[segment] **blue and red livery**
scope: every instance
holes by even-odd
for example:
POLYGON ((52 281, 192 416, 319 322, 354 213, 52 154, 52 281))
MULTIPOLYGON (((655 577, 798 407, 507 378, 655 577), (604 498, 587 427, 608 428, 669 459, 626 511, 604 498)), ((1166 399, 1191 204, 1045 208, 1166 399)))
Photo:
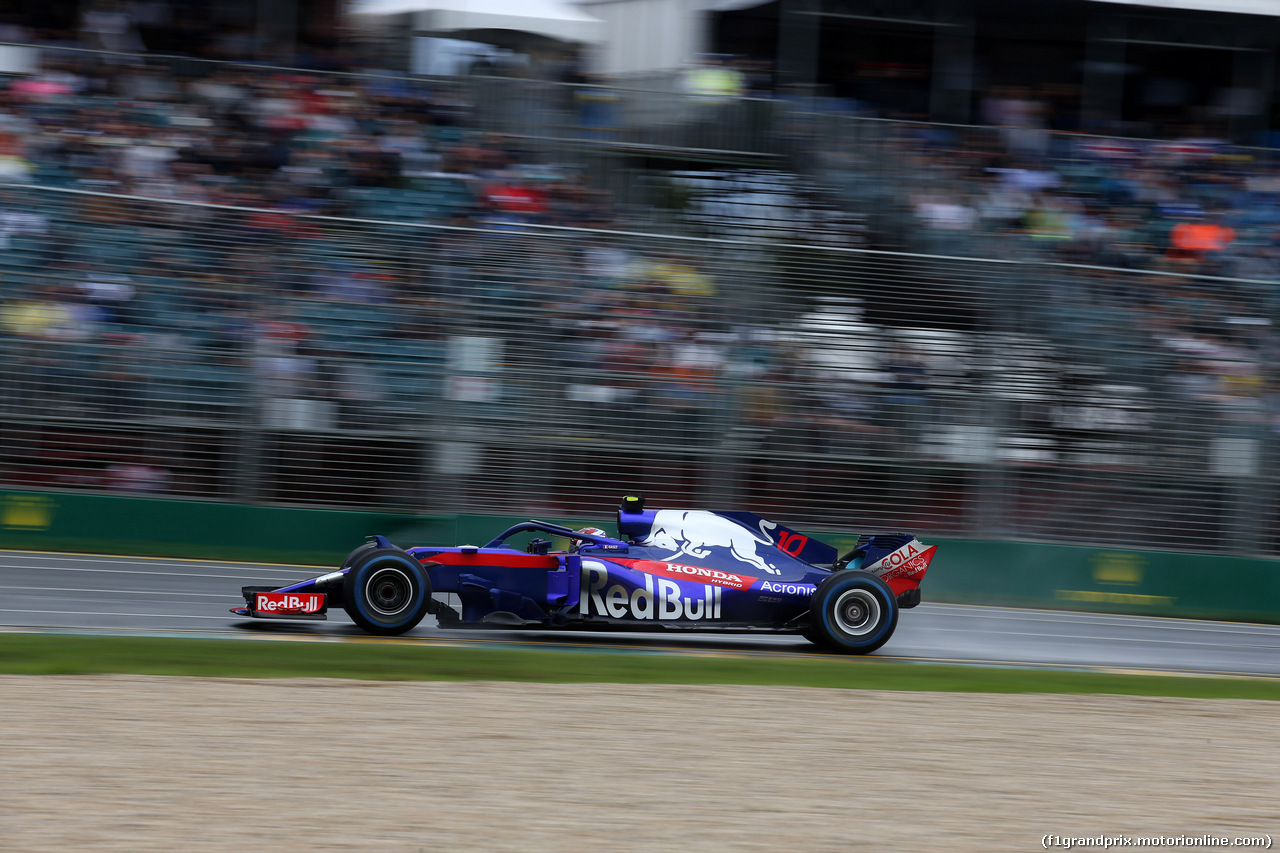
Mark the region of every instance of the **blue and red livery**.
POLYGON ((919 586, 937 549, 905 533, 862 535, 852 551, 840 557, 834 547, 750 513, 646 509, 642 498, 626 498, 618 513, 616 538, 594 528, 578 530, 533 520, 510 527, 485 545, 398 548, 381 535, 352 552, 337 571, 284 587, 243 587, 245 606, 231 609, 234 614, 259 618, 325 619, 329 604, 340 604, 354 622, 371 633, 394 636, 411 630, 429 613, 444 627, 523 627, 543 629, 624 630, 665 629, 790 632, 841 652, 866 653, 881 647, 894 632, 900 610, 919 604, 919 586), (535 538, 522 550, 506 544, 508 539, 529 532, 570 539, 570 548, 554 551, 549 539, 535 538), (461 611, 440 598, 448 594, 456 595, 461 611))

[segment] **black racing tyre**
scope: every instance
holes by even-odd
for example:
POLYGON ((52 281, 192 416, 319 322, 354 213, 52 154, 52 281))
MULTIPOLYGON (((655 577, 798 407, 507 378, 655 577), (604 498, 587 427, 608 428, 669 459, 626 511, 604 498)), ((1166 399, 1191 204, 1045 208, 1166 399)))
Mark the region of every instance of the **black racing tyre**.
POLYGON ((339 568, 344 569, 353 565, 355 561, 365 554, 378 549, 379 546, 374 542, 368 542, 356 548, 346 556, 340 564, 339 568))
POLYGON ((414 557, 399 549, 376 547, 356 556, 344 579, 343 592, 343 608, 354 622, 368 632, 381 635, 397 635, 407 632, 417 625, 427 613, 432 597, 430 581, 426 572, 414 557))
POLYGON ((886 583, 876 576, 861 570, 847 569, 832 573, 817 586, 810 603, 811 630, 823 644, 839 652, 864 655, 879 648, 893 635, 899 614, 896 598, 886 583))

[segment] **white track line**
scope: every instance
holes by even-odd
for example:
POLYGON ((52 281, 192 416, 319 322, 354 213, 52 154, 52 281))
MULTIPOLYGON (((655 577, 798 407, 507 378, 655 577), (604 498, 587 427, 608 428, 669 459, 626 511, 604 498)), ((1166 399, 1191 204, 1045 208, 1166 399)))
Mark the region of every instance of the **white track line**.
POLYGON ((140 595, 159 595, 212 598, 217 599, 227 598, 236 599, 241 596, 233 594, 185 592, 173 592, 154 590, 115 589, 98 589, 74 587, 70 588, 23 586, 17 586, 0 584, 0 590, 13 590, 47 592, 74 593, 94 593, 140 595))
POLYGON ((1002 607, 991 605, 954 604, 938 602, 924 602, 919 613, 939 613, 955 618, 965 618, 969 617, 1040 622, 1065 622, 1110 625, 1129 625, 1138 622, 1161 627, 1174 627, 1180 629, 1236 631, 1268 630, 1280 632, 1280 625, 1200 619, 1183 619, 1174 617, 1065 610, 1050 610, 1039 608, 1002 607))
MULTIPOLYGON (((264 573, 228 575, 205 572, 155 572, 130 569, 106 568, 79 568, 56 566, 17 566, 0 564, 0 570, 9 569, 27 571, 112 574, 125 574, 164 577, 186 577, 233 580, 260 579, 264 578, 264 573)), ((287 575, 291 577, 298 578, 303 572, 298 572, 287 575)), ((306 580, 305 576, 299 580, 306 580)))
MULTIPOLYGON (((1109 636, 1095 636, 1087 634, 1063 634, 1037 633, 1021 631, 985 631, 983 634, 1016 637, 1028 637, 1048 639, 1066 639, 1113 644, 1126 643, 1215 647, 1238 649, 1256 648, 1280 651, 1280 644, 1272 645, 1257 645, 1234 643, 1211 642, 1143 637, 1109 636)), ((929 631, 960 634, 973 634, 969 630, 962 628, 928 628, 929 631)))
MULTIPOLYGON (((1107 621, 1094 619, 1065 617, 1048 619, 1034 618, 1022 618, 1013 614, 981 617, 1003 622, 1025 622, 1035 624, 1060 625, 1071 625, 1083 628, 1120 628, 1142 631, 1169 631, 1251 636, 1273 636, 1280 640, 1280 627, 1267 624, 1250 623, 1226 624, 1197 622, 1190 620, 1185 624, 1180 620, 1137 615, 1117 618, 1107 621)), ((936 614, 943 617, 962 618, 946 614, 936 614)), ((1081 613, 1083 617, 1092 615, 1081 613)))
POLYGON ((0 613, 43 614, 50 615, 105 616, 133 617, 138 618, 160 618, 214 620, 223 621, 234 618, 230 615, 226 616, 209 616, 178 614, 152 613, 133 613, 102 611, 71 611, 12 609, 0 608, 0 613))
POLYGON ((9 558, 82 562, 101 561, 146 561, 153 564, 190 566, 201 565, 223 565, 274 568, 282 569, 289 568, 326 568, 309 564, 301 564, 249 561, 251 560, 218 560, 191 558, 178 558, 126 555, 90 554, 79 552, 38 552, 11 550, 0 550, 0 556, 9 558))

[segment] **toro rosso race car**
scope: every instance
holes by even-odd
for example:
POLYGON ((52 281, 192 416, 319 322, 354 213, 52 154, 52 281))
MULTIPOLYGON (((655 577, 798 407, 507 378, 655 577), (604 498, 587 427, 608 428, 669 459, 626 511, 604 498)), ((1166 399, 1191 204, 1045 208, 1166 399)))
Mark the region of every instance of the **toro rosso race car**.
POLYGON ((895 630, 900 610, 920 603, 919 585, 936 551, 908 534, 862 535, 850 552, 842 556, 831 546, 750 513, 645 509, 643 498, 628 497, 618 511, 616 539, 593 527, 579 530, 533 520, 514 525, 483 546, 398 548, 381 535, 350 553, 337 571, 284 587, 243 587, 244 604, 231 612, 252 618, 325 619, 328 606, 340 605, 358 626, 376 635, 400 635, 414 628, 428 613, 436 616, 441 628, 468 627, 602 630, 687 629, 798 633, 818 644, 844 653, 868 653, 881 647, 895 630), (507 539, 529 532, 569 539, 569 549, 552 551, 550 539, 534 538, 522 549, 505 544, 507 539), (456 595, 461 612, 441 598, 456 595))

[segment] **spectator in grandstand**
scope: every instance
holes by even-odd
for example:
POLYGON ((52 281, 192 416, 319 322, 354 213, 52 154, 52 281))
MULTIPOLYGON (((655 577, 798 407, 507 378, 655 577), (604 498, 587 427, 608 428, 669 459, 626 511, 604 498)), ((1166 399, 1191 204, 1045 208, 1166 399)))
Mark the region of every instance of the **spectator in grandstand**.
POLYGON ((256 330, 253 367, 261 382, 264 395, 273 398, 289 398, 306 397, 315 380, 316 368, 316 350, 307 343, 314 333, 307 325, 296 321, 276 318, 269 312, 264 311, 254 318, 256 330))
POLYGON ((650 263, 643 268, 641 275, 656 283, 660 287, 673 296, 694 299, 714 297, 716 290, 715 282, 713 278, 703 273, 689 257, 677 252, 670 251, 652 259, 650 263))
POLYGON ((883 402, 887 425, 894 430, 903 449, 914 450, 921 432, 930 419, 929 377, 925 362, 919 353, 906 346, 899 346, 891 350, 884 364, 884 371, 887 376, 883 397, 883 402))
POLYGON ((551 181, 546 191, 548 206, 546 224, 573 227, 606 229, 615 224, 610 201, 606 193, 590 189, 583 181, 566 178, 551 181))
POLYGON ((653 377, 648 398, 651 407, 666 424, 666 432, 696 441, 704 430, 710 427, 720 375, 726 366, 726 356, 722 344, 711 334, 682 328, 671 340, 664 341, 655 351, 653 377))
POLYGON ((124 274, 92 269, 85 264, 78 264, 79 273, 75 286, 85 303, 93 309, 93 319, 99 323, 132 323, 136 321, 133 305, 137 290, 131 278, 124 274))
POLYGON ((700 103, 712 105, 724 104, 742 97, 745 92, 746 81, 742 73, 732 61, 718 56, 706 56, 685 70, 683 83, 685 91, 690 98, 700 103))
POLYGON ((1015 156, 1041 158, 1048 151, 1049 135, 1046 131, 1046 104, 1027 87, 1013 86, 994 88, 984 103, 985 119, 991 124, 1001 128, 1006 150, 1015 156))
POLYGON ((583 269, 586 275, 603 287, 620 287, 634 276, 637 263, 635 253, 630 251, 621 243, 606 236, 601 236, 590 241, 582 248, 582 259, 583 269))
POLYGON ((1225 339, 1200 338, 1183 342, 1181 351, 1190 357, 1183 362, 1177 378, 1189 400, 1207 405, 1217 411, 1224 422, 1238 424, 1255 424, 1261 422, 1263 416, 1265 383, 1260 366, 1249 350, 1225 339))
POLYGON ((66 289, 52 284, 45 284, 26 296, 20 296, 5 303, 0 328, 17 337, 32 340, 57 341, 78 341, 90 339, 94 332, 94 325, 90 314, 85 305, 66 289))
POLYGON ((23 235, 38 237, 47 234, 49 225, 48 218, 40 213, 24 210, 21 200, 13 195, 0 193, 0 246, 0 253, 11 247, 11 238, 23 235))
POLYGON ((491 224, 517 224, 538 222, 543 220, 547 211, 546 197, 542 189, 532 182, 523 179, 512 170, 503 170, 496 173, 480 194, 487 211, 486 220, 491 224))
POLYGON ((80 32, 82 42, 87 48, 117 52, 135 52, 146 50, 137 33, 130 3, 100 1, 84 3, 81 11, 80 32))
POLYGON ((31 179, 33 175, 33 168, 24 155, 21 138, 17 132, 5 132, 0 128, 0 182, 17 183, 25 182, 31 179))
POLYGON ((303 353, 314 359, 315 367, 309 396, 332 403, 336 408, 336 425, 341 429, 364 429, 376 427, 381 421, 377 410, 387 399, 384 383, 372 361, 358 346, 341 349, 316 346, 305 349, 303 353))
POLYGON ((1211 257, 1218 256, 1227 249, 1235 239, 1235 232, 1230 228, 1222 224, 1219 219, 1199 217, 1178 223, 1171 230, 1168 257, 1175 260, 1200 263, 1211 257))
POLYGON ((102 346, 98 352, 97 374, 91 382, 86 383, 86 391, 90 408, 114 417, 135 417, 142 414, 145 406, 144 391, 145 380, 138 367, 145 361, 146 338, 141 334, 112 332, 102 335, 102 346))
MULTIPOLYGON (((802 383, 796 399, 799 424, 805 445, 817 452, 837 453, 850 447, 884 443, 891 434, 885 425, 882 400, 873 387, 854 378, 815 381, 812 378, 802 383)), ((900 449, 913 449, 906 434, 899 431, 900 449)), ((899 420, 892 424, 900 430, 905 423, 899 420)))
POLYGON ((939 194, 930 194, 917 197, 914 206, 916 216, 930 228, 948 231, 969 231, 974 228, 977 217, 976 211, 968 205, 939 194))

